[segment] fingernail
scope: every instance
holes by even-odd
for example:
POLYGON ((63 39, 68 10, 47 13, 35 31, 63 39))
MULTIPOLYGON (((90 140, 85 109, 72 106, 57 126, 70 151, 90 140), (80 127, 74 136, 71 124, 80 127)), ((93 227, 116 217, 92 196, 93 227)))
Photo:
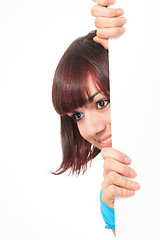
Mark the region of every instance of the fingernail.
POLYGON ((99 37, 95 36, 93 39, 94 41, 99 42, 101 39, 99 37))
POLYGON ((117 16, 123 15, 124 14, 124 10, 120 8, 119 9, 118 8, 116 12, 117 16))
POLYGON ((120 27, 120 33, 123 34, 126 30, 124 27, 120 27))
POLYGON ((131 164, 131 162, 132 162, 130 158, 126 157, 124 161, 126 164, 131 164))
POLYGON ((125 18, 121 18, 120 22, 121 22, 122 25, 126 23, 127 21, 127 19, 125 18))
POLYGON ((130 196, 135 194, 135 191, 129 190, 127 190, 127 196, 130 196))
POLYGON ((111 5, 115 3, 115 0, 109 0, 108 3, 108 5, 111 5))
POLYGON ((97 37, 96 35, 93 39, 96 43, 97 40, 97 37))
POLYGON ((129 175, 131 177, 136 177, 137 175, 137 173, 133 170, 132 170, 129 175))
POLYGON ((132 187, 135 191, 136 190, 140 189, 140 187, 139 183, 134 182, 133 184, 132 182, 132 187))

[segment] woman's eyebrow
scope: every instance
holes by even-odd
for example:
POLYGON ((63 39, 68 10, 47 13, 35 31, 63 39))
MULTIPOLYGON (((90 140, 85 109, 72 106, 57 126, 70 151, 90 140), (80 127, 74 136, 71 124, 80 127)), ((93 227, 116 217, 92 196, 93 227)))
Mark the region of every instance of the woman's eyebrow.
POLYGON ((92 102, 95 96, 101 92, 98 91, 96 92, 91 96, 87 99, 89 100, 87 101, 92 102))

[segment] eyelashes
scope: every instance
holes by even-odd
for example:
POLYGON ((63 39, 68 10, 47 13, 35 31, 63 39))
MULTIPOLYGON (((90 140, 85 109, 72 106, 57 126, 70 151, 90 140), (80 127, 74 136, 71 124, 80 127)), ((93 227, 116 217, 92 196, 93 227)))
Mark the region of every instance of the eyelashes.
POLYGON ((76 122, 83 118, 84 114, 85 113, 80 112, 76 112, 72 115, 72 119, 73 117, 76 122))
MULTIPOLYGON (((110 99, 102 99, 96 102, 96 108, 97 110, 101 110, 107 107, 110 102, 110 99)), ((71 117, 77 122, 81 120, 84 116, 84 113, 82 112, 75 112, 69 117, 71 117)))
POLYGON ((102 109, 106 107, 110 102, 110 99, 105 99, 103 100, 103 99, 97 102, 96 103, 97 109, 102 109))

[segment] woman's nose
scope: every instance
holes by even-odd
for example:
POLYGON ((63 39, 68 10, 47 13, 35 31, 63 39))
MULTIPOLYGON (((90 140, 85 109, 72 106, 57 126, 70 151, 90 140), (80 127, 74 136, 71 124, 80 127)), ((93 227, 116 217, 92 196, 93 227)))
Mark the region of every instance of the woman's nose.
POLYGON ((106 128, 107 121, 99 116, 93 114, 89 114, 91 115, 86 116, 85 123, 86 121, 86 133, 91 136, 99 135, 97 134, 105 130, 106 128))

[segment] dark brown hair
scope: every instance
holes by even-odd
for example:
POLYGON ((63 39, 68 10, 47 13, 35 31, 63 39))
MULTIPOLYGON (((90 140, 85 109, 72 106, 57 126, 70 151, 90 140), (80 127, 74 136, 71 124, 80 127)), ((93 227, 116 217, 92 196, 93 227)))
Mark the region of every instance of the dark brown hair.
POLYGON ((93 41, 94 36, 96 35, 96 31, 93 31, 88 34, 75 40, 69 47, 64 54, 61 59, 59 63, 55 72, 53 83, 52 94, 52 99, 54 107, 57 112, 61 117, 61 139, 63 158, 62 162, 58 170, 52 174, 60 174, 64 172, 69 169, 72 174, 76 173, 78 175, 82 170, 83 174, 87 169, 87 163, 95 157, 96 157, 100 150, 85 140, 80 134, 78 129, 77 124, 73 118, 68 116, 67 113, 72 113, 78 108, 83 106, 87 102, 90 95, 87 81, 89 73, 90 74, 97 87, 108 97, 110 97, 109 80, 108 51, 104 49, 101 45, 93 41))

